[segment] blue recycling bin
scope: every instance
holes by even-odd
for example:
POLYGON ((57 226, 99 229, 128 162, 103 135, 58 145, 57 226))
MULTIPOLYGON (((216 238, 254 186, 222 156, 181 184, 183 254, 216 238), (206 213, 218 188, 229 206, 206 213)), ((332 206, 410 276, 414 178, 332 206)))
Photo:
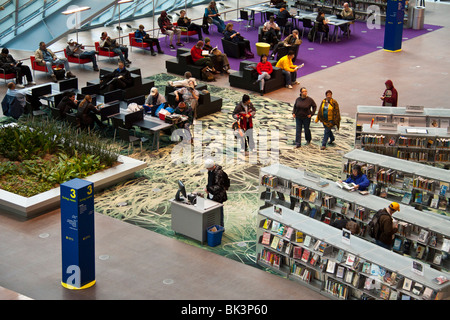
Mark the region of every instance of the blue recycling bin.
POLYGON ((222 235, 224 231, 224 227, 223 227, 219 225, 213 225, 207 229, 207 240, 208 246, 213 247, 214 247, 221 244, 222 235), (217 230, 213 231, 214 227, 217 230))

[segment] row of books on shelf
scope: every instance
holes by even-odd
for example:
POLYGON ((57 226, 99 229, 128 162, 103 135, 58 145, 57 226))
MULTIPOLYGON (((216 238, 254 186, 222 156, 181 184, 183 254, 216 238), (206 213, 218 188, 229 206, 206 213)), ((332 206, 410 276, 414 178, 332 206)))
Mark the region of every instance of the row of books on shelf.
POLYGON ((307 200, 311 202, 315 202, 319 195, 317 191, 310 189, 304 186, 298 184, 292 183, 291 188, 290 195, 295 197, 301 199, 307 200))
MULTIPOLYGON (((318 279, 323 281, 325 278, 324 290, 343 299, 348 299, 349 285, 357 289, 364 289, 364 291, 370 292, 370 296, 384 299, 397 300, 399 296, 399 291, 403 295, 408 295, 409 291, 414 295, 413 298, 424 299, 432 299, 435 295, 434 291, 420 283, 404 277, 393 271, 388 270, 374 263, 361 259, 353 254, 345 253, 341 248, 334 257, 330 253, 321 255, 313 251, 314 249, 319 250, 320 246, 324 248, 332 248, 332 247, 317 239, 312 250, 298 246, 294 246, 292 253, 292 260, 287 257, 283 260, 281 255, 268 249, 263 248, 261 252, 260 259, 265 263, 275 268, 279 269, 283 262, 289 267, 289 272, 303 281, 310 282, 313 276, 318 279), (341 288, 340 294, 337 294, 341 288)), ((433 280, 437 283, 443 284, 448 280, 444 277, 440 277, 433 280)), ((411 296, 400 298, 403 299, 411 299, 411 296)), ((328 252, 335 252, 331 250, 328 252)))
POLYGON ((415 177, 412 181, 412 185, 414 188, 418 188, 433 192, 435 191, 436 187, 438 184, 438 182, 433 179, 428 179, 420 177, 415 177))
POLYGON ((448 206, 448 200, 445 196, 441 196, 437 194, 433 194, 419 190, 414 190, 411 192, 405 192, 402 198, 401 202, 405 204, 417 204, 432 208, 441 210, 446 211, 448 206))
POLYGON ((401 135, 398 139, 398 145, 402 147, 413 147, 426 148, 430 148, 434 145, 434 140, 426 137, 417 138, 406 137, 401 135))
MULTIPOLYGON (((385 135, 367 134, 362 134, 360 137, 361 144, 364 145, 385 145, 388 141, 385 135)), ((393 146, 395 143, 395 142, 391 142, 393 146)))
POLYGON ((446 152, 442 153, 443 152, 436 152, 434 159, 435 162, 450 162, 450 153, 446 152))
POLYGON ((288 180, 283 179, 279 177, 270 175, 263 175, 261 178, 261 185, 267 186, 273 188, 277 188, 278 186, 283 187, 289 189, 290 187, 290 181, 288 180))
POLYGON ((429 155, 431 155, 427 152, 413 151, 397 150, 397 158, 405 160, 420 162, 429 162, 430 160, 429 155))

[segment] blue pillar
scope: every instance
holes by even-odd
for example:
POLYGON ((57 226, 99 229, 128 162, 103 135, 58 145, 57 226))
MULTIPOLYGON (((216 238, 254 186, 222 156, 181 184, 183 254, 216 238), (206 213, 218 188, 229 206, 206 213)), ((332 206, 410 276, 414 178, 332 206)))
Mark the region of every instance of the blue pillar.
POLYGON ((68 289, 84 289, 90 287, 95 284, 95 254, 94 221, 94 183, 79 179, 74 179, 60 185, 61 228, 62 254, 62 279, 61 284, 68 289))
POLYGON ((405 0, 387 0, 386 16, 385 29, 384 46, 384 50, 389 51, 395 52, 401 50, 403 29, 403 24, 405 9, 405 0))

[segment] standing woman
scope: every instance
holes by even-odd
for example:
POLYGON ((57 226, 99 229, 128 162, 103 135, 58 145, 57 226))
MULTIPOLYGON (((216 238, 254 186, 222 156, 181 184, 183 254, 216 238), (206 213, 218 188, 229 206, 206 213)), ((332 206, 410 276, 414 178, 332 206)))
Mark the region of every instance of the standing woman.
POLYGON ((271 78, 271 74, 273 71, 273 67, 271 63, 267 61, 267 55, 263 54, 260 61, 257 65, 256 69, 258 73, 258 77, 256 82, 260 82, 260 95, 263 97, 265 80, 267 80, 271 78))
POLYGON ((326 98, 322 102, 319 108, 317 116, 314 122, 322 121, 324 128, 324 136, 322 142, 321 150, 325 150, 327 142, 331 145, 335 139, 332 129, 335 125, 339 131, 341 116, 340 118, 340 113, 339 106, 338 102, 332 98, 332 91, 327 89, 326 94, 326 98))
POLYGON ((225 29, 225 25, 224 21, 220 18, 220 14, 217 9, 215 1, 211 1, 208 6, 205 10, 204 19, 205 17, 206 22, 211 23, 217 26, 218 27, 218 31, 219 33, 223 33, 225 29))
POLYGON ((250 54, 253 56, 252 52, 251 54, 250 44, 249 40, 244 39, 240 34, 240 33, 234 30, 233 29, 233 25, 232 23, 228 23, 225 28, 224 35, 225 40, 233 42, 238 44, 241 57, 245 57, 249 58, 250 54))
POLYGON ((296 135, 295 142, 296 148, 301 148, 301 142, 302 126, 305 130, 305 134, 306 144, 309 145, 312 139, 310 128, 311 117, 315 114, 317 106, 314 100, 307 95, 307 89, 303 87, 300 90, 300 96, 295 101, 292 113, 296 121, 296 135))

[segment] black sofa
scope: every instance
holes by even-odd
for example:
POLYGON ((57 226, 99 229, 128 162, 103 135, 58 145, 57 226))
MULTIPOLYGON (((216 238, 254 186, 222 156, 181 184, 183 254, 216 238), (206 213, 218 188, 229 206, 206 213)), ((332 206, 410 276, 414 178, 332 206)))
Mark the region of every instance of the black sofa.
MULTIPOLYGON (((196 89, 199 93, 198 105, 196 109, 196 114, 194 115, 196 119, 221 111, 222 103, 222 98, 211 96, 209 92, 205 93, 204 94, 203 90, 207 90, 207 85, 199 83, 196 87, 196 89)), ((177 104, 174 91, 178 89, 178 88, 167 85, 165 89, 165 94, 166 100, 168 104, 175 107, 177 104)))
POLYGON ((166 66, 167 72, 182 75, 187 71, 190 71, 193 77, 197 79, 202 80, 202 75, 201 71, 203 67, 194 65, 189 48, 177 48, 177 54, 176 58, 166 60, 166 66))
MULTIPOLYGON (((130 73, 133 80, 133 86, 122 90, 123 92, 123 99, 127 100, 136 97, 143 95, 148 95, 151 89, 154 85, 154 81, 147 78, 142 78, 140 69, 132 67, 127 69, 130 73)), ((100 77, 106 74, 113 72, 114 68, 101 68, 99 74, 99 78, 87 82, 87 86, 98 84, 100 83, 100 77)), ((107 88, 100 90, 99 94, 102 95, 107 92, 107 88)))
MULTIPOLYGON (((229 77, 230 86, 253 91, 259 92, 259 83, 254 83, 257 79, 257 75, 256 71, 253 71, 257 64, 256 62, 248 61, 245 60, 240 62, 239 71, 231 73, 229 77)), ((285 87, 285 79, 280 68, 275 67, 276 61, 270 60, 269 62, 274 66, 273 71, 271 75, 271 79, 265 81, 264 91, 265 93, 269 92, 285 87)))

